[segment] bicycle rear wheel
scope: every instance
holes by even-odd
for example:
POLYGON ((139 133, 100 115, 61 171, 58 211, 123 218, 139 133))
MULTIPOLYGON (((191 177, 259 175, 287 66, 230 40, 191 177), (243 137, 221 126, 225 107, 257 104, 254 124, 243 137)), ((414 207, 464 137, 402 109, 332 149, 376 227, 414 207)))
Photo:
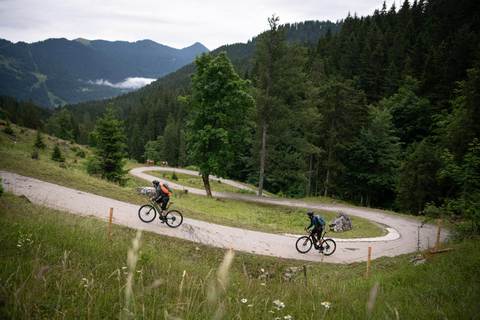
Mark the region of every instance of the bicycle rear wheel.
POLYGON ((308 252, 312 247, 313 244, 311 238, 308 236, 303 236, 299 238, 298 238, 296 242, 296 249, 298 252, 303 254, 308 252))
POLYGON ((141 221, 148 223, 152 222, 155 218, 157 213, 154 207, 148 204, 146 205, 144 205, 139 208, 138 215, 141 221))
POLYGON ((334 240, 329 238, 330 239, 325 239, 322 244, 323 250, 323 254, 327 256, 329 256, 333 254, 335 252, 336 248, 336 244, 334 240))
POLYGON ((172 228, 176 228, 180 226, 182 224, 183 220, 183 216, 179 211, 175 210, 171 210, 170 212, 169 210, 165 216, 165 221, 168 226, 172 228))

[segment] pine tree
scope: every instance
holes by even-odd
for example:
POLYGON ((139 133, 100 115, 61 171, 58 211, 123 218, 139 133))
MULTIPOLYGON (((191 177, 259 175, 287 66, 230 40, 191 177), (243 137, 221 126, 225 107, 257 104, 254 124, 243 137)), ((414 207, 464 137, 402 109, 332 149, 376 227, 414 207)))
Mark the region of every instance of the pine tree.
POLYGON ((37 149, 45 149, 46 146, 44 142, 43 143, 43 138, 40 132, 40 131, 37 130, 36 139, 34 143, 34 147, 37 149))
POLYGON ((123 170, 126 146, 125 142, 126 139, 123 122, 116 118, 113 108, 108 108, 105 114, 97 122, 92 136, 95 141, 95 157, 99 163, 100 171, 102 178, 122 184, 124 180, 125 171, 123 170))
POLYGON ((395 135, 394 129, 392 123, 392 118, 388 110, 377 107, 371 106, 369 110, 369 122, 360 132, 354 143, 350 146, 347 174, 351 183, 348 187, 349 190, 358 192, 360 196, 360 203, 369 206, 372 204, 379 205, 385 205, 392 202, 394 197, 395 185, 400 155, 399 140, 395 135))
POLYGON ((267 139, 269 126, 272 121, 272 117, 275 108, 278 103, 278 92, 275 88, 275 84, 279 81, 278 71, 281 67, 280 62, 284 54, 285 42, 285 34, 278 28, 279 16, 274 15, 268 19, 270 30, 261 35, 258 39, 255 54, 255 86, 257 89, 257 94, 256 98, 258 117, 260 132, 260 145, 258 195, 262 196, 264 185, 266 161, 268 157, 267 152, 267 139))
POLYGON ((239 77, 225 53, 221 53, 217 56, 203 55, 196 60, 197 69, 192 80, 192 94, 187 100, 189 104, 191 115, 188 123, 187 140, 188 148, 192 162, 198 165, 208 197, 212 195, 209 180, 209 175, 225 176, 231 166, 237 159, 243 143, 248 140, 251 130, 248 116, 254 106, 254 100, 248 93, 248 83, 239 77))
POLYGON ((54 161, 60 162, 64 162, 65 160, 58 145, 59 144, 56 144, 52 152, 51 159, 54 161))

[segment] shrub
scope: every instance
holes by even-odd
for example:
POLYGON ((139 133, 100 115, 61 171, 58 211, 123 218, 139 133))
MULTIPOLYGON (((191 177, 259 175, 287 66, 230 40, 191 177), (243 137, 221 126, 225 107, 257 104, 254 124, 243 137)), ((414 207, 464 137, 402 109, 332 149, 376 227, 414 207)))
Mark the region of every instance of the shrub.
POLYGON ((34 148, 34 149, 31 154, 31 158, 37 160, 39 159, 39 153, 37 148, 34 148))
POLYGON ((96 175, 101 174, 102 170, 101 169, 101 164, 97 157, 89 157, 86 162, 86 170, 88 174, 92 175, 96 175))
POLYGON ((14 131, 10 124, 10 122, 7 122, 6 126, 3 131, 7 134, 10 135, 14 135, 14 131))
POLYGON ((78 149, 75 154, 77 154, 75 155, 81 158, 85 158, 86 156, 85 151, 81 150, 83 149, 78 149))
POLYGON ((65 159, 62 154, 58 145, 55 145, 55 146, 52 153, 51 158, 54 161, 60 162, 64 162, 65 160, 65 159))
POLYGON ((178 181, 178 177, 175 172, 174 170, 171 177, 172 180, 178 181))

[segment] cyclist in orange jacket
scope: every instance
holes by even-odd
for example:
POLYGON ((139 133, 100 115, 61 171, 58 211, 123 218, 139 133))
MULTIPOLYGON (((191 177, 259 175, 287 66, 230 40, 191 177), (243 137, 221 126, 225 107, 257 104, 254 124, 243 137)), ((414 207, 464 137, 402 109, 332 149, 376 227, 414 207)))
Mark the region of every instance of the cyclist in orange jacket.
POLYGON ((155 180, 152 182, 155 188, 156 193, 152 200, 158 203, 159 204, 161 204, 161 208, 162 210, 166 210, 172 191, 168 185, 169 184, 158 182, 160 181, 155 180))

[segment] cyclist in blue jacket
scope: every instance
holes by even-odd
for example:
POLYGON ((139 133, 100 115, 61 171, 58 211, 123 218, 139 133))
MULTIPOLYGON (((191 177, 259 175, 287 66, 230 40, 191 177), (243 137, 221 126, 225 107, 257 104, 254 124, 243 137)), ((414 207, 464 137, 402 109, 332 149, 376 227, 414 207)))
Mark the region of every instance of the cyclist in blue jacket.
POLYGON ((310 225, 304 229, 308 230, 313 227, 311 233, 314 239, 316 240, 314 244, 315 249, 319 249, 320 247, 318 244, 319 240, 320 241, 324 226, 325 226, 325 222, 323 218, 319 215, 315 215, 313 211, 308 211, 307 214, 310 220, 310 225))

